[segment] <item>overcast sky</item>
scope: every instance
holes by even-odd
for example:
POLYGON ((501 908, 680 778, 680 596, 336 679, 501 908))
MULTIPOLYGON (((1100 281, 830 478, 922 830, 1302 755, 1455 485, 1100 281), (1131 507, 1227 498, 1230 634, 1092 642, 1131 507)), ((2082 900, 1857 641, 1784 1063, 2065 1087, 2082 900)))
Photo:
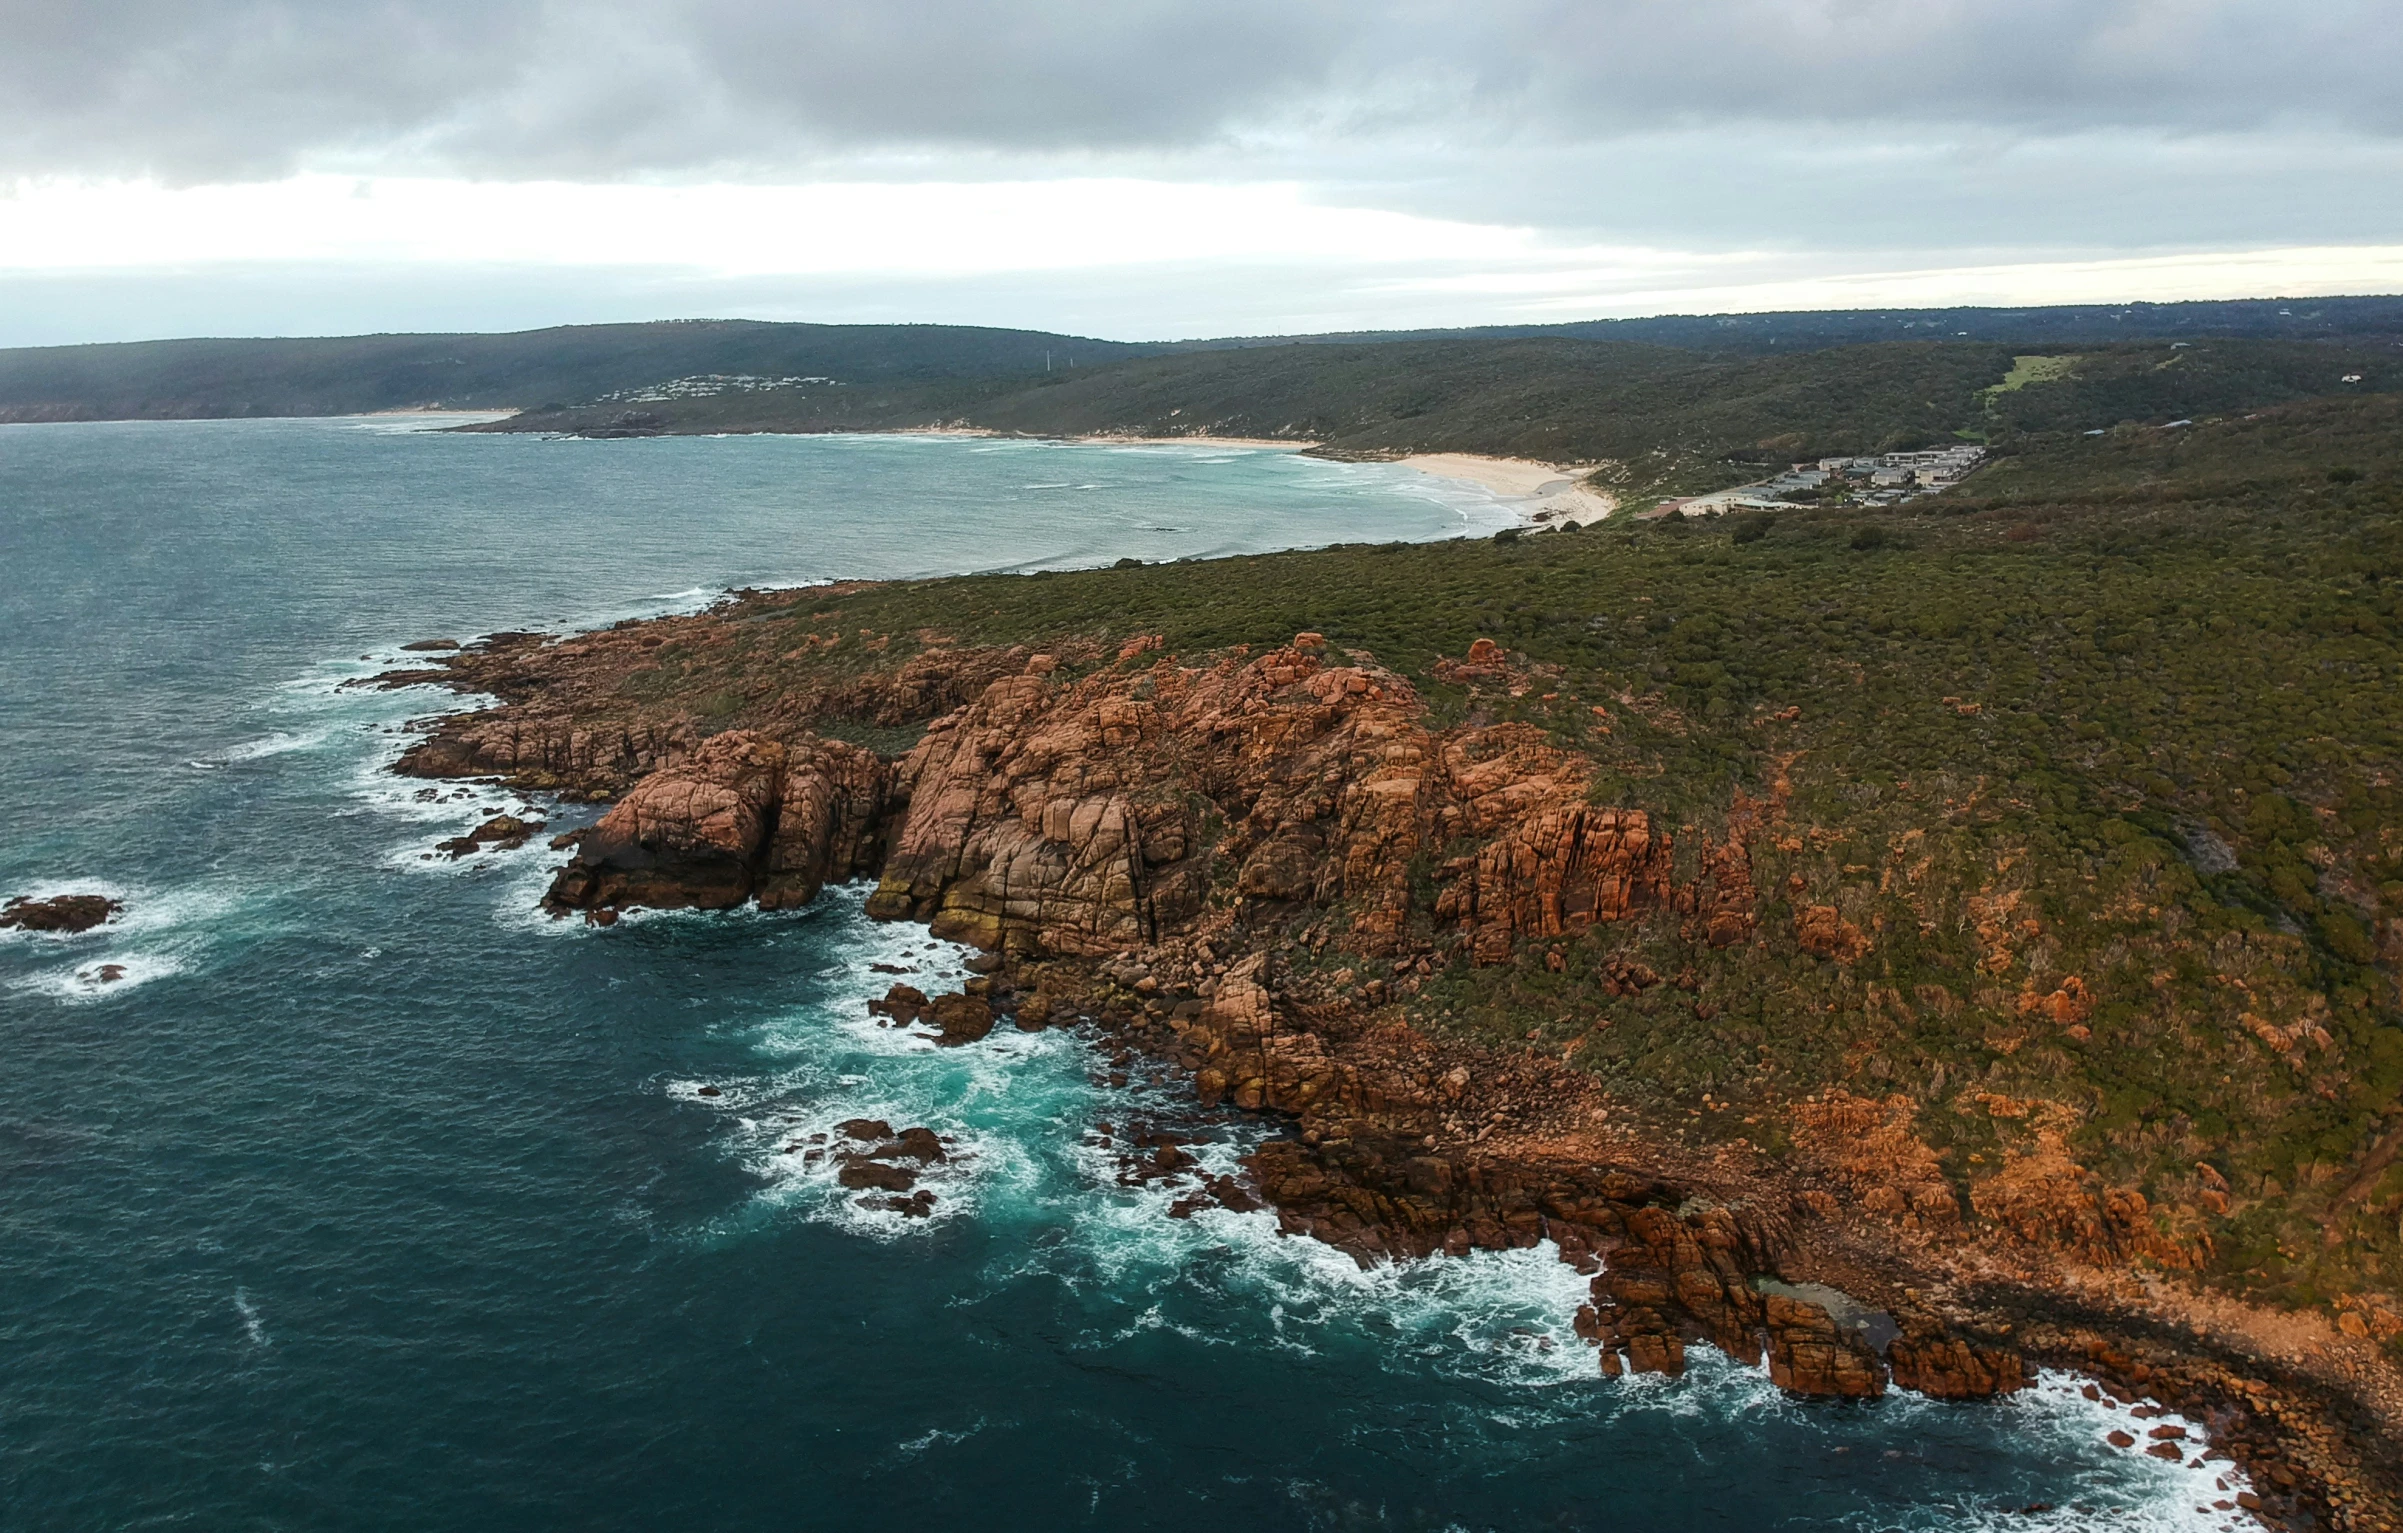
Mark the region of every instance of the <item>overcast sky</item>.
POLYGON ((878 0, 583 0, 575 5, 451 0, 0 0, 0 345, 163 335, 478 328, 694 314, 977 322, 1143 337, 1769 308, 2403 291, 2403 27, 2394 0, 1431 0, 1373 5, 1337 0, 878 0))

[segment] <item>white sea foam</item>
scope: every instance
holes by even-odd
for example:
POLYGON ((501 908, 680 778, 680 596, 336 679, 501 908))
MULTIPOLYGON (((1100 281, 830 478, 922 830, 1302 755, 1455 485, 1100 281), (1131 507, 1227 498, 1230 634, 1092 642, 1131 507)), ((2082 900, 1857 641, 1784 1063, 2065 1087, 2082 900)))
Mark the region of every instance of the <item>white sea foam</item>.
POLYGON ((59 966, 10 979, 11 988, 45 996, 65 1004, 82 1004, 119 998, 150 982, 184 971, 184 960, 170 953, 114 953, 70 966, 59 966))
POLYGON ((957 1430, 932 1429, 918 1437, 896 1444, 893 1455, 895 1462, 904 1462, 917 1458, 933 1448, 953 1445, 967 1440, 983 1430, 987 1424, 986 1418, 980 1417, 967 1427, 957 1430))
POLYGON ((446 431, 458 426, 499 421, 509 418, 512 412, 458 411, 415 411, 406 413, 338 418, 329 423, 345 430, 380 435, 407 435, 446 431))
POLYGON ((1030 1059, 1074 1050, 1068 1039, 1001 1029, 972 1049, 940 1049, 922 1029, 881 1025, 865 1006, 898 981, 932 993, 954 988, 967 974, 960 964, 970 950, 935 940, 916 926, 870 922, 861 910, 866 885, 829 889, 810 913, 825 922, 842 958, 813 976, 821 994, 752 1028, 754 1046, 766 1068, 732 1077, 667 1082, 670 1096, 722 1113, 727 1119, 729 1152, 760 1180, 754 1209, 735 1218, 796 1215, 878 1239, 895 1239, 979 1212, 995 1187, 1021 1188, 1038 1173, 1014 1137, 989 1131, 997 1102, 1009 1097, 1009 1080, 1030 1059), (944 1140, 945 1159, 922 1168, 915 1187, 935 1194, 931 1218, 913 1218, 876 1205, 886 1194, 840 1186, 838 1150, 859 1147, 844 1137, 839 1125, 854 1119, 883 1120, 895 1130, 926 1126, 944 1140), (877 973, 875 963, 912 973, 877 973))
POLYGON ((249 1299, 244 1289, 237 1288, 234 1293, 233 1302, 242 1319, 246 1336, 255 1345, 268 1346, 268 1340, 259 1311, 249 1299))
POLYGON ((214 759, 228 763, 250 761, 293 752, 313 750, 325 744, 334 735, 331 726, 297 733, 279 731, 260 738, 238 744, 218 754, 214 759))
MULTIPOLYGON (((1697 1347, 1684 1377, 1606 1380, 1570 1322, 1589 1287, 1552 1245, 1364 1267, 1317 1240, 1283 1236, 1273 1214, 1207 1206, 1173 1219, 1168 1207, 1196 1190, 1193 1176, 1136 1187, 1118 1181, 1129 1121, 1192 1125, 1202 1141, 1184 1146, 1204 1174, 1232 1174, 1265 1132, 1250 1121, 1198 1122, 1178 1090, 1093 1085, 1094 1050, 1073 1032, 1018 1033, 1005 1026, 979 1045, 940 1050, 911 1030, 876 1026, 861 1004, 897 977, 933 993, 948 974, 875 975, 867 965, 933 959, 951 969, 964 953, 906 926, 881 927, 857 917, 858 889, 829 892, 829 933, 842 955, 832 993, 757 1030, 765 1069, 739 1078, 671 1083, 669 1093, 725 1115, 730 1150, 762 1179, 755 1208, 889 1241, 958 1218, 1063 1237, 1007 1242, 979 1285, 994 1291, 1036 1276, 1094 1296, 1092 1329, 1071 1344, 1102 1352, 1145 1332, 1171 1332, 1198 1346, 1265 1348, 1304 1357, 1367 1347, 1389 1372, 1451 1376, 1526 1391, 1500 1407, 1481 1395, 1459 1405, 1504 1434, 1538 1433, 1627 1411, 1721 1428, 1730 1422, 1828 1434, 1830 1452, 1914 1456, 1919 1439, 1959 1426, 1962 1407, 1896 1394, 1868 1413, 1793 1399, 1771 1385, 1766 1373, 1697 1347), (945 1134, 953 1157, 920 1181, 938 1196, 933 1222, 875 1210, 836 1183, 839 1123, 858 1116, 945 1134), (1119 1129, 1115 1146, 1096 1144, 1086 1131, 1103 1120, 1119 1129), (1228 1313, 1257 1319, 1230 1328, 1228 1313)), ((2230 1464, 2195 1469, 2108 1447, 2102 1437, 2127 1415, 2081 1397, 2076 1379, 2045 1373, 2033 1390, 1977 1409, 2069 1471, 2050 1512, 1963 1502, 1881 1517, 1874 1526, 2079 1529, 2106 1508, 2114 1526, 2177 1533, 2234 1526, 2214 1505, 2246 1487, 2230 1464)))
POLYGON ((79 893, 97 894, 121 904, 123 909, 104 924, 82 933, 40 933, 11 929, 0 932, 0 941, 20 940, 33 942, 99 946, 113 950, 117 944, 136 939, 155 939, 181 934, 188 940, 200 937, 246 902, 247 896, 234 885, 204 884, 162 889, 154 886, 88 878, 40 880, 9 891, 9 898, 19 895, 38 900, 79 893))
MULTIPOLYGON (((2092 1526, 2079 1507, 2111 1506, 2121 1510, 2113 1525, 2153 1530, 2213 1530, 2251 1524, 2241 1513, 2213 1506, 2251 1488, 2249 1480, 2234 1463, 2202 1461, 2206 1437, 2200 1424, 2173 1412, 2138 1420, 2108 1400, 2088 1401, 2081 1394, 2085 1381, 2064 1371, 2039 1371, 2034 1387, 1991 1406, 2010 1420, 2012 1436, 2040 1441, 2081 1466, 2071 1499, 2050 1512, 2011 1516, 1989 1513, 1968 1526, 2071 1529, 2092 1526), (2185 1428, 2186 1461, 2172 1462, 2144 1453, 2149 1430, 2165 1425, 2185 1428), (2115 1449, 2104 1440, 2113 1429, 2125 1430, 2140 1440, 2137 1448, 2115 1449)), ((1942 1410, 1943 1405, 1903 1396, 1904 1411, 1942 1410)))

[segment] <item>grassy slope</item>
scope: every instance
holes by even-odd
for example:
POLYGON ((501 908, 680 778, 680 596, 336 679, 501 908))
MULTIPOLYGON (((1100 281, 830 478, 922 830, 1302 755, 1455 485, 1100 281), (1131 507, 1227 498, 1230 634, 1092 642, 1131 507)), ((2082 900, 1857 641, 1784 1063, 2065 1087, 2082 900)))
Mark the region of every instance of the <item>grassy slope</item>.
MULTIPOLYGON (((1031 383, 999 380, 925 390, 811 390, 642 406, 655 423, 676 431, 890 429, 945 424, 1033 434, 1196 434, 1309 440, 1340 453, 1383 455, 1426 450, 1457 450, 1605 465, 1604 482, 1630 494, 1703 489, 1749 479, 1769 464, 1803 454, 1865 451, 1944 440, 1982 410, 1981 392, 2011 366, 2009 347, 1907 342, 1757 359, 1717 357, 1663 347, 1610 342, 1527 339, 1426 341, 1352 346, 1294 345, 1154 356, 1054 373, 1031 383)), ((531 414, 511 429, 574 430, 609 426, 625 413, 620 405, 531 414)))
POLYGON ((1784 827, 1753 845, 1764 903, 1760 945, 1714 950, 1681 941, 1674 917, 1602 928, 1568 947, 1558 974, 1534 951, 1509 968, 1450 970, 1427 998, 1432 1026, 1559 1047, 1671 1120, 1777 1145, 1777 1105, 1832 1085, 1917 1098, 1921 1128, 1962 1190, 2054 1126, 2081 1163, 2152 1198, 2164 1236, 2193 1245, 2219 1282, 2299 1302, 2403 1285, 2403 1165, 2361 1182, 2355 1168, 2397 1121, 2403 1039, 2395 976, 2403 945, 2403 440, 2395 399, 2316 401, 2177 435, 2034 443, 2017 472, 2029 492, 1944 501, 1913 515, 1797 510, 1746 544, 1726 525, 1672 523, 1469 544, 1367 547, 1051 576, 966 578, 805 596, 703 675, 670 652, 644 692, 714 697, 722 725, 790 680, 795 629, 891 634, 889 651, 834 650, 811 667, 896 663, 930 624, 967 643, 1157 632, 1185 653, 1317 629, 1417 676, 1442 717, 1523 716, 1596 757, 1599 795, 1704 831, 1722 827, 1734 797, 1791 783, 1784 827), (1431 681, 1429 662, 1488 636, 1554 673, 1524 698, 1471 697, 1431 681), (1836 904, 1875 944, 1850 968, 1801 953, 1791 923, 1801 903, 1836 904), (1693 975, 1700 989, 1607 1000, 1588 977, 1614 956, 1693 975), (2027 1006, 2074 974, 2094 997, 2085 1039, 2027 1006), (2230 1184, 2224 1218, 2209 1174, 2230 1184))

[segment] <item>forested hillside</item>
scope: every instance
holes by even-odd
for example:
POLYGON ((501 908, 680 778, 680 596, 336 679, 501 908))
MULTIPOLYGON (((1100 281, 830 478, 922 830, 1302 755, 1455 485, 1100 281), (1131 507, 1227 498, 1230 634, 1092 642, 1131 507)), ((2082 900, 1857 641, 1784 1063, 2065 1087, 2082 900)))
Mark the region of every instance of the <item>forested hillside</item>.
POLYGON ((1130 354, 1136 347, 1037 332, 926 325, 835 326, 731 321, 674 322, 567 327, 510 334, 400 335, 287 339, 197 339, 0 351, 0 422, 329 415, 431 407, 480 411, 578 403, 707 375, 761 379, 826 376, 852 383, 925 385, 940 380, 1041 374, 1048 361, 1062 367, 1130 354))
POLYGON ((493 428, 642 436, 665 432, 869 430, 947 426, 1029 434, 1209 435, 1305 441, 1333 455, 1385 456, 1428 451, 1473 452, 1587 465, 1601 485, 1632 501, 1741 483, 1787 461, 1979 440, 2006 457, 2056 437, 2152 428, 2320 398, 2367 397, 2403 389, 2403 346, 2388 340, 2144 342, 2038 355, 1976 341, 1897 342, 1772 354, 1714 354, 1650 345, 1543 338, 1282 346, 1148 355, 1026 379, 992 378, 874 387, 806 387, 629 405, 611 402, 532 412, 493 428))

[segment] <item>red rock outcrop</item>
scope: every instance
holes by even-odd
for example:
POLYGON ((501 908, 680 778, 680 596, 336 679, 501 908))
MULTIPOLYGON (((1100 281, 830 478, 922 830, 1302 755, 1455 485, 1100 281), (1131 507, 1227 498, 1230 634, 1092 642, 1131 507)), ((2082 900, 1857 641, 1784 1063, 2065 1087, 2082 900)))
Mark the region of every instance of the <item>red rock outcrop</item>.
POLYGON ((1757 891, 1751 875, 1751 860, 1748 845, 1733 828, 1725 841, 1702 840, 1699 878, 1679 892, 1678 907, 1689 913, 1688 933, 1718 948, 1730 947, 1752 938, 1757 924, 1757 891))
POLYGON ((1542 809, 1520 821, 1476 855, 1445 868, 1450 881, 1437 902, 1436 914, 1472 928, 1474 953, 1480 963, 1504 963, 1521 937, 1554 937, 1581 932, 1598 921, 1615 921, 1666 903, 1671 889, 1670 838, 1655 833, 1648 815, 1638 811, 1580 806, 1542 809))
POLYGON ((1945 1230, 1959 1225, 1959 1200, 1946 1178, 1941 1161, 1914 1129, 1919 1104, 1899 1093, 1879 1101, 1837 1089, 1792 1107, 1795 1144, 1812 1166, 1845 1195, 1842 1201, 1916 1231, 1945 1230))
POLYGON ((1845 963, 1855 962, 1869 951, 1870 942, 1855 924, 1842 918, 1838 909, 1831 905, 1811 905, 1798 908, 1795 919, 1795 935, 1801 948, 1812 955, 1845 963))
POLYGON ((1887 1383, 1886 1368, 1873 1349, 1854 1329, 1838 1325, 1824 1305, 1773 1293, 1764 1300, 1768 1366, 1772 1383, 1797 1393, 1852 1398, 1882 1397, 1887 1383))
MULTIPOLYGON (((1726 1208, 1704 1208, 1689 1216, 1655 1205, 1613 1211, 1589 1201, 1579 1209, 1604 1246, 1604 1269, 1592 1282, 1599 1341, 1607 1353, 1623 1347, 1628 1372, 1682 1373, 1686 1343, 1705 1340, 1746 1363, 1759 1363, 1764 1307, 1750 1280, 1770 1267, 1762 1242, 1726 1208)), ((1604 1371, 1620 1372, 1606 1354, 1604 1371)))
POLYGON ((2021 1015, 2041 1014, 2057 1024, 2066 1027, 2084 1023, 2092 1016, 2095 1003, 2093 995, 2080 976, 2068 974, 2050 994, 2039 994, 2031 990, 2019 997, 2018 1009, 2021 1015))
MULTIPOLYGON (((1212 887, 1270 904, 1343 902, 1354 910, 1354 945, 1374 953, 1401 935, 1413 906, 1407 868, 1421 851, 1469 839, 1482 846, 1437 868, 1436 920, 1465 930, 1480 961, 1504 961, 1520 939, 1562 936, 1671 902, 1671 840, 1640 811, 1595 808, 1584 801, 1588 763, 1517 723, 1432 733, 1409 683, 1375 665, 1326 666, 1314 641, 1251 658, 1188 668, 1165 658, 1144 671, 1106 670, 1072 683, 1033 671, 995 681, 973 704, 935 723, 899 770, 908 805, 871 912, 930 920, 938 934, 997 948, 1012 940, 1049 952, 1094 955, 1152 941, 1197 914, 1212 887)), ((1749 931, 1749 880, 1725 876, 1741 854, 1715 864, 1709 904, 1719 928, 1749 931)))
POLYGON ((890 769, 870 752, 844 743, 810 739, 787 744, 745 731, 712 736, 680 764, 649 775, 581 838, 574 861, 559 873, 544 903, 555 911, 615 909, 631 906, 728 908, 755 897, 766 908, 797 907, 815 896, 824 883, 874 869, 879 850, 890 769))
MULTIPOLYGON (((384 685, 437 679, 522 697, 502 710, 445 719, 400 765, 419 776, 502 775, 520 786, 574 794, 624 793, 556 893, 555 906, 594 909, 653 902, 723 905, 754 891, 772 903, 878 860, 851 852, 880 812, 893 811, 874 914, 928 920, 943 936, 1089 957, 1156 940, 1198 914, 1214 888, 1241 901, 1289 907, 1340 902, 1351 916, 1348 945, 1370 955, 1402 947, 1416 901, 1409 869, 1429 852, 1460 849, 1434 870, 1436 922, 1466 938, 1480 962, 1502 961, 1519 945, 1662 908, 1684 909, 1714 944, 1749 936, 1755 900, 1741 831, 1706 845, 1695 885, 1674 889, 1672 837, 1641 811, 1588 804, 1589 759, 1519 722, 1433 730, 1410 683, 1359 655, 1340 665, 1317 633, 1274 650, 1182 665, 1147 635, 1115 647, 1071 643, 1055 654, 929 648, 892 668, 804 686, 760 702, 740 736, 791 758, 743 765, 690 714, 624 707, 622 685, 672 655, 689 668, 712 663, 740 637, 733 626, 701 614, 545 643, 533 635, 494 635, 449 658, 449 671, 394 673, 384 685), (946 708, 886 781, 810 730, 826 716, 897 727, 946 708)), ((1511 666, 1490 641, 1473 650, 1462 675, 1511 666)), ((803 636, 809 653, 852 642, 839 633, 803 636)))
POLYGON ((1922 1313, 1907 1312, 1897 1315, 1900 1333, 1888 1345, 1886 1356, 1894 1386, 1941 1399, 1983 1398, 2024 1389, 2033 1382, 2021 1355, 2006 1349, 1985 1346, 1945 1332, 1941 1325, 1922 1313))
POLYGON ((2007 1154, 2002 1169, 1973 1183, 1971 1195, 1976 1212, 2030 1244, 2063 1252, 2102 1266, 2138 1257, 2172 1268, 2198 1267, 2209 1252, 2209 1238, 2198 1231, 2185 1242, 2158 1228, 2149 1200, 2135 1187, 2112 1187, 2072 1159, 2058 1131, 2040 1127, 2027 1147, 2007 1154))

